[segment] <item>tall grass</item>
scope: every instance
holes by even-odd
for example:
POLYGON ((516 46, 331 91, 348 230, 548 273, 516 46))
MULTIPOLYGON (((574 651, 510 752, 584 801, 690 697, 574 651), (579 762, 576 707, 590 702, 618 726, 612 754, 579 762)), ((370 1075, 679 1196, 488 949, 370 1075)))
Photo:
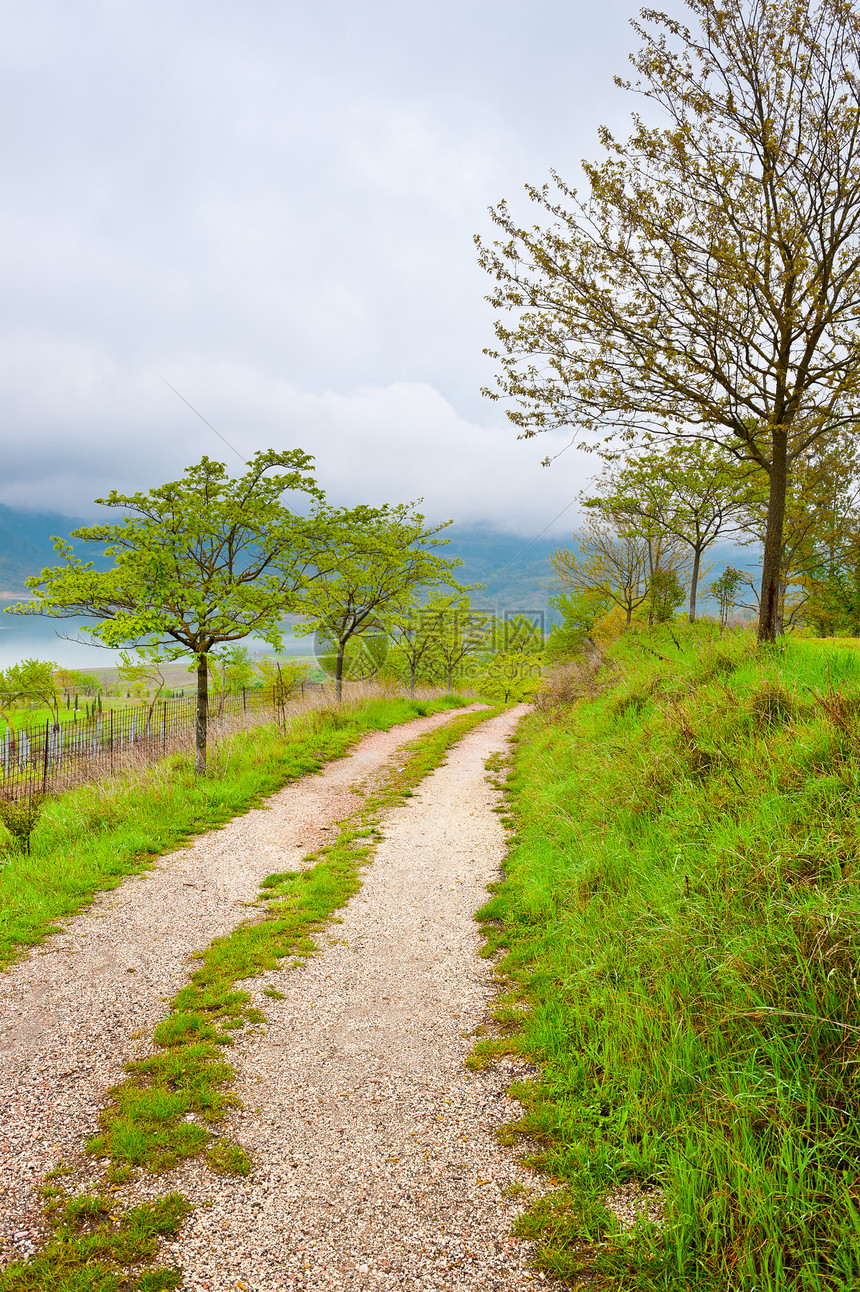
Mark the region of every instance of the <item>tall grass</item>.
POLYGON ((0 826, 0 849, 5 847, 0 870, 0 969, 56 928, 56 921, 73 914, 98 891, 117 886, 125 875, 145 869, 155 858, 195 834, 226 822, 289 782, 344 754, 363 734, 464 703, 457 697, 444 697, 429 702, 393 698, 359 699, 340 708, 310 708, 293 714, 285 730, 273 724, 237 732, 213 747, 208 776, 195 777, 191 753, 177 753, 155 764, 143 763, 121 775, 79 788, 46 801, 31 840, 31 856, 14 850, 10 834, 0 826))
POLYGON ((538 1238, 544 1267, 574 1281, 590 1269, 608 1288, 845 1292, 860 1285, 860 1010, 857 1003, 860 966, 860 654, 803 641, 760 651, 745 634, 719 640, 707 631, 671 629, 621 641, 584 685, 579 702, 545 706, 522 730, 510 780, 516 835, 504 882, 483 912, 491 951, 500 946, 513 992, 499 1014, 510 1025, 512 1001, 530 1005, 515 1033, 483 1047, 518 1049, 541 1064, 541 1076, 519 1088, 527 1111, 517 1129, 539 1141, 538 1160, 562 1185, 522 1220, 522 1229, 538 1238), (665 1222, 626 1232, 604 1204, 608 1192, 628 1180, 666 1193, 665 1222))

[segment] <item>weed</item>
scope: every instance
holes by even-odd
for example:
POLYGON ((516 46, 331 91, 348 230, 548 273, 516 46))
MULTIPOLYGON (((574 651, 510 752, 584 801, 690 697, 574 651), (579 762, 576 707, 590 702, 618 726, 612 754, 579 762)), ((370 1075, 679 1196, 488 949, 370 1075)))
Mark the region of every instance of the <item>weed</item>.
POLYGON ((29 856, 31 849, 31 837, 39 818, 44 800, 43 792, 31 784, 25 792, 13 797, 10 791, 0 790, 0 820, 11 837, 12 848, 29 856))
POLYGON ((250 1174, 251 1168, 251 1162, 244 1150, 239 1145, 223 1143, 215 1143, 206 1152, 206 1161, 211 1170, 220 1175, 238 1175, 242 1176, 250 1174))

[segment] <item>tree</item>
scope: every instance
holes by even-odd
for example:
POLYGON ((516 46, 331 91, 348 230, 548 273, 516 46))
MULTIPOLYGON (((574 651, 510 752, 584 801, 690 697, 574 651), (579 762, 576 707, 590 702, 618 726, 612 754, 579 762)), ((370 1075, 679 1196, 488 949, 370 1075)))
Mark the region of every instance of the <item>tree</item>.
POLYGON ((649 613, 649 624, 661 624, 669 622, 673 619, 676 611, 683 603, 686 595, 684 587, 676 571, 671 569, 657 569, 650 580, 648 593, 649 613))
POLYGON ((57 690, 64 693, 65 703, 68 708, 70 694, 83 692, 91 695, 102 690, 103 684, 101 680, 92 674, 81 670, 77 670, 59 666, 54 673, 54 682, 57 690))
POLYGON ((474 681, 478 690, 487 697, 505 702, 521 702, 532 697, 540 683, 545 653, 545 644, 541 628, 526 615, 519 614, 500 619, 494 616, 487 623, 486 645, 474 681))
POLYGON ((720 630, 722 635, 727 625, 729 610, 737 604, 737 598, 739 590, 744 580, 742 573, 732 566, 727 566, 720 577, 711 583, 710 590, 713 596, 717 599, 720 610, 720 630))
POLYGON ((820 635, 827 636, 835 633, 856 636, 860 631, 860 518, 857 513, 860 496, 860 454, 855 443, 847 441, 833 451, 817 455, 801 475, 795 496, 789 495, 788 514, 794 536, 790 563, 784 573, 784 579, 794 585, 799 611, 805 622, 813 624, 820 635))
POLYGON ((532 698, 541 681, 541 662, 533 653, 522 651, 503 652, 487 657, 476 680, 476 685, 480 693, 489 699, 499 700, 505 703, 521 703, 532 698))
POLYGON ((254 663, 246 647, 239 645, 219 647, 211 652, 210 659, 217 677, 219 694, 218 707, 219 717, 223 711, 226 695, 238 692, 251 685, 255 677, 256 672, 254 663))
POLYGON ((428 607, 438 611, 437 634, 433 647, 432 658, 444 678, 449 691, 453 688, 454 675, 463 668, 466 660, 477 658, 485 648, 491 628, 491 617, 488 612, 473 610, 467 597, 456 594, 450 595, 439 594, 428 601, 428 607))
MULTIPOLYGON (((845 589, 844 576, 848 570, 841 558, 854 526, 858 497, 858 478, 860 474, 860 456, 853 435, 842 430, 831 444, 816 444, 798 462, 787 489, 777 607, 779 632, 807 617, 807 611, 824 615, 820 626, 831 616, 832 604, 828 599, 816 601, 815 590, 828 571, 842 570, 837 580, 845 589)), ((768 507, 765 489, 750 489, 739 517, 739 529, 748 536, 746 541, 763 542, 766 532, 768 507)), ((854 557, 849 554, 848 565, 853 564, 854 557)))
POLYGON ((0 673, 0 711, 6 723, 7 731, 12 732, 11 711, 22 704, 40 704, 50 709, 55 730, 59 725, 59 709, 60 695, 55 679, 58 668, 56 663, 34 659, 27 659, 8 668, 4 673, 0 673))
POLYGON ((100 645, 162 650, 169 659, 190 653, 196 661, 197 685, 195 771, 205 772, 208 723, 208 659, 213 647, 255 635, 276 647, 281 644, 280 619, 292 607, 326 544, 315 525, 316 511, 306 518, 292 514, 281 500, 288 490, 309 496, 319 506, 323 498, 311 474, 312 459, 299 450, 255 454, 241 478, 230 477, 225 466, 206 457, 186 470, 182 479, 141 494, 122 495, 113 490, 101 504, 124 510, 124 519, 80 528, 71 537, 107 545, 104 553, 115 561, 111 570, 101 571, 75 557, 71 544, 59 538, 53 543, 65 563, 26 581, 37 599, 9 607, 12 613, 94 618, 100 622, 86 630, 100 645))
POLYGON ((311 666, 307 661, 297 660, 281 660, 264 657, 254 665, 256 675, 260 679, 265 697, 276 707, 282 707, 292 695, 301 689, 311 673, 311 666))
POLYGON ((786 490, 795 463, 815 444, 856 421, 860 402, 860 170, 860 14, 841 0, 685 0, 698 30, 660 12, 642 11, 647 26, 633 23, 644 44, 632 61, 640 76, 633 88, 669 119, 654 126, 637 116, 626 144, 601 131, 608 158, 585 167, 590 192, 583 200, 555 173, 551 186, 526 190, 553 222, 547 229, 519 227, 503 201, 492 213, 504 239, 480 248, 481 264, 497 279, 492 304, 519 317, 512 326, 497 322, 499 386, 488 394, 516 401, 508 415, 526 437, 571 422, 585 432, 647 439, 665 435, 710 441, 740 461, 756 464, 768 478, 768 509, 761 584, 759 638, 776 640, 786 490))
POLYGON ((593 644, 593 633, 598 622, 603 619, 614 603, 600 587, 573 587, 567 592, 557 593, 549 597, 549 604, 560 612, 562 620, 561 626, 553 625, 547 643, 547 654, 550 659, 567 659, 578 654, 588 644, 593 644))
POLYGON ((559 548, 549 559, 566 595, 585 593, 621 608, 625 615, 625 624, 629 629, 634 611, 646 600, 648 592, 649 554, 648 542, 641 533, 619 521, 616 516, 590 515, 578 541, 579 553, 559 548))
POLYGON ((371 507, 363 505, 350 509, 328 509, 325 514, 325 530, 334 555, 330 570, 307 587, 300 607, 308 622, 295 628, 297 634, 316 631, 335 656, 336 699, 341 702, 345 652, 353 638, 387 632, 391 619, 417 605, 417 591, 452 583, 451 569, 460 561, 443 559, 436 551, 448 542, 435 536, 451 522, 429 527, 411 503, 371 507))
POLYGON ((740 515, 748 505, 754 489, 750 482, 750 469, 742 470, 735 461, 705 441, 671 443, 664 451, 639 454, 609 468, 604 474, 597 503, 617 512, 621 511, 640 518, 689 549, 691 557, 689 596, 689 620, 694 622, 702 557, 721 534, 738 531, 740 515))
POLYGON ((166 685, 166 679, 163 672, 163 665, 167 662, 161 646, 140 645, 134 654, 127 650, 120 650, 120 662, 116 668, 120 681, 134 686, 134 695, 148 700, 147 725, 151 722, 158 700, 166 685), (153 692, 151 700, 149 691, 153 692))
POLYGON ((443 610, 427 604, 412 606, 393 614, 389 620, 389 635, 395 656, 400 658, 408 671, 410 696, 414 699, 417 673, 422 665, 428 663, 438 642, 442 626, 443 610))

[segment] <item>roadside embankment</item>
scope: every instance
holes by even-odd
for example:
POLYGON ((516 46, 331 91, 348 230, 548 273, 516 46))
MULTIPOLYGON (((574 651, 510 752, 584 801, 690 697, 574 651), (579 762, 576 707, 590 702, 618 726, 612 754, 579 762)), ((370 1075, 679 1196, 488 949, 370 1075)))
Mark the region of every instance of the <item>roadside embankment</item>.
POLYGON ((513 1088, 528 1110, 515 1129, 537 1142, 537 1159, 560 1185, 520 1221, 520 1233, 539 1239, 543 1268, 573 1280, 597 1275, 602 1287, 632 1289, 850 1289, 860 1283, 860 1010, 857 1003, 860 966, 860 657, 801 641, 759 650, 748 636, 673 628, 621 639, 593 671, 584 665, 562 704, 549 702, 523 724, 508 785, 515 838, 503 882, 483 913, 489 953, 499 950, 511 990, 498 1009, 499 1032, 475 1056, 510 1051, 541 1064, 541 1077, 513 1088))

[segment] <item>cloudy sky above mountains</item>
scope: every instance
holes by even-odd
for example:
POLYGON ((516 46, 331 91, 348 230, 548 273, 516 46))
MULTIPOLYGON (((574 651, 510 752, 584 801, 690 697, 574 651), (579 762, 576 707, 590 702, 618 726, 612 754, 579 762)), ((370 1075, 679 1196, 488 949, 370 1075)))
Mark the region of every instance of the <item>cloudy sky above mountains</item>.
MULTIPOLYGON (((257 448, 298 446, 316 455, 319 481, 336 503, 398 501, 422 496, 432 517, 487 524, 532 537, 572 499, 597 463, 569 452, 547 471, 538 463, 564 439, 518 442, 500 407, 480 397, 494 370, 481 349, 493 341, 488 281, 476 265, 472 234, 493 235, 487 206, 505 196, 528 218, 522 185, 546 180, 551 166, 575 180, 580 157, 597 157, 596 127, 603 121, 623 133, 634 101, 611 84, 636 44, 629 0, 438 0, 432 5, 397 0, 130 0, 33 0, 3 7, 0 146, 5 195, 1 213, 0 404, 3 450, 0 503, 85 516, 100 493, 157 485, 205 453, 231 461, 231 451, 168 389, 169 382, 245 456, 257 448)), ((570 531, 570 511, 554 529, 570 531)))

